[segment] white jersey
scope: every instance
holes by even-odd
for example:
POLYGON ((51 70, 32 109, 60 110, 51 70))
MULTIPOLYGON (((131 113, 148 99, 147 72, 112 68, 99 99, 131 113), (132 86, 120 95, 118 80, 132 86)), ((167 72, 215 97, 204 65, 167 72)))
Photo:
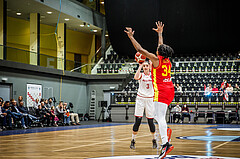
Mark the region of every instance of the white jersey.
POLYGON ((141 97, 150 98, 152 98, 154 96, 154 92, 152 82, 151 73, 148 74, 150 75, 147 75, 143 73, 142 72, 139 81, 138 79, 139 83, 139 86, 137 95, 141 97))

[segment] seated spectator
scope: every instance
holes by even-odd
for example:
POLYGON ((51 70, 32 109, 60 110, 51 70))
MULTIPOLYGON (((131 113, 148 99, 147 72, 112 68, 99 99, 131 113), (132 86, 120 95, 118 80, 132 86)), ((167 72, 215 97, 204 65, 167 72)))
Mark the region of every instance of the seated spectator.
POLYGON ((49 106, 52 108, 53 105, 54 107, 54 104, 52 98, 49 98, 48 101, 49 106))
POLYGON ((233 86, 232 88, 231 84, 228 85, 230 86, 226 88, 226 94, 227 92, 230 97, 233 93, 233 86))
POLYGON ((45 107, 50 111, 51 109, 51 107, 48 102, 48 99, 45 99, 44 102, 45 107))
POLYGON ((235 92, 240 92, 240 88, 237 83, 236 85, 235 83, 235 86, 233 90, 235 92))
POLYGON ((175 107, 173 109, 173 123, 175 123, 175 120, 178 119, 177 123, 179 123, 179 121, 181 117, 182 108, 178 105, 180 104, 178 102, 175 107))
POLYGON ((24 102, 22 101, 21 100, 18 107, 17 107, 20 112, 22 113, 24 118, 25 124, 29 129, 31 126, 32 121, 37 121, 38 119, 38 118, 30 114, 29 113, 26 107, 24 107, 24 102))
POLYGON ((45 99, 41 98, 40 103, 43 102, 45 101, 43 100, 45 99))
POLYGON ((39 104, 40 106, 39 99, 37 97, 34 103, 33 102, 33 107, 34 109, 38 109, 39 104))
POLYGON ((20 102, 23 102, 23 106, 25 106, 25 101, 24 103, 23 98, 24 97, 20 96, 18 98, 18 106, 20 102))
POLYGON ((7 125, 7 113, 4 112, 3 103, 2 99, 1 101, 0 99, 0 118, 3 118, 1 119, 2 121, 2 128, 0 128, 0 132, 1 131, 5 129, 6 129, 7 125))
POLYGON ((57 116, 56 117, 55 108, 53 105, 51 108, 51 115, 50 119, 51 121, 54 116, 54 120, 53 118, 54 122, 54 125, 51 126, 58 126, 57 123, 59 120, 57 116))
POLYGON ((70 124, 70 112, 68 108, 67 110, 67 103, 64 103, 64 112, 65 110, 64 119, 64 124, 69 126, 70 124))
POLYGON ((58 106, 56 108, 56 114, 59 120, 62 120, 60 121, 64 122, 64 116, 65 112, 63 106, 63 102, 60 102, 58 106))
POLYGON ((42 126, 41 124, 42 128, 44 124, 47 119, 47 126, 50 126, 50 114, 48 113, 46 109, 43 109, 44 105, 44 102, 41 102, 41 103, 36 111, 36 116, 40 118, 41 123, 42 121, 42 126))
POLYGON ((14 115, 19 117, 20 119, 21 117, 21 123, 23 128, 26 129, 27 128, 25 124, 25 120, 27 119, 26 116, 25 116, 20 112, 18 108, 17 103, 14 99, 11 99, 12 104, 10 105, 12 114, 14 114, 14 115))
MULTIPOLYGON (((70 115, 71 121, 73 125, 81 125, 80 122, 78 114, 73 112, 73 111, 70 110, 70 115)), ((67 103, 64 103, 64 106, 67 107, 67 103)), ((69 109, 71 109, 70 107, 69 109)))
POLYGON ((189 118, 189 122, 190 124, 191 116, 190 118, 189 110, 186 104, 185 103, 182 109, 182 119, 181 123, 184 122, 184 117, 188 117, 189 118))

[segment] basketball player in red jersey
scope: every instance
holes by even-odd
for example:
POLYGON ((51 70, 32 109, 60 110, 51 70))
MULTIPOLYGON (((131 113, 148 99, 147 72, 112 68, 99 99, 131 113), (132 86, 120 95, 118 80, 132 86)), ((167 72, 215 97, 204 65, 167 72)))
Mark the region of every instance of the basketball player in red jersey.
POLYGON ((174 52, 172 48, 170 46, 163 44, 163 39, 162 34, 164 25, 163 23, 158 21, 156 24, 157 28, 152 29, 158 33, 159 41, 158 39, 159 43, 157 49, 157 55, 151 53, 146 50, 135 40, 134 36, 134 32, 132 28, 126 27, 126 30, 124 30, 127 34, 132 43, 136 50, 148 58, 152 61, 152 78, 154 90, 154 96, 155 116, 155 120, 158 122, 160 135, 161 135, 162 143, 162 147, 161 152, 159 156, 159 159, 161 159, 165 157, 168 153, 172 151, 173 147, 169 142, 167 131, 167 125, 166 120, 165 118, 168 106, 172 101, 174 98, 174 88, 173 84, 171 80, 171 63, 169 59, 169 57, 171 57, 174 52))

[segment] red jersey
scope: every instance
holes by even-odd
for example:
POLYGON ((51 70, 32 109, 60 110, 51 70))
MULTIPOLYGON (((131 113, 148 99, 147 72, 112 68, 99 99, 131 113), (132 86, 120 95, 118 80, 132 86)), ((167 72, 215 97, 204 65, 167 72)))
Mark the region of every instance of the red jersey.
POLYGON ((152 79, 154 91, 154 101, 164 103, 168 105, 171 103, 174 98, 174 87, 171 78, 171 68, 172 66, 170 60, 159 55, 158 57, 159 61, 159 64, 157 68, 152 67, 152 79))

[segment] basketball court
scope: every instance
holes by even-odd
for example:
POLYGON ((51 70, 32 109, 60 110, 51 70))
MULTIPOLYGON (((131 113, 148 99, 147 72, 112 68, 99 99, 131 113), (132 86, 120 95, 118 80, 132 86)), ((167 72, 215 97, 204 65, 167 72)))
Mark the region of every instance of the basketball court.
MULTIPOLYGON (((43 158, 47 157, 54 158, 126 158, 153 159, 158 156, 159 153, 157 149, 152 149, 151 135, 147 124, 142 124, 138 135, 136 139, 136 149, 134 150, 129 148, 132 130, 132 123, 96 123, 89 121, 91 122, 84 122, 83 125, 77 126, 46 128, 35 128, 26 130, 8 131, 0 132, 0 144, 1 158, 43 158)), ((240 129, 235 125, 207 125, 197 124, 199 125, 183 124, 176 125, 168 125, 173 129, 172 139, 172 143, 175 147, 173 151, 166 158, 213 158, 213 156, 219 156, 215 158, 240 158, 239 148, 240 146, 240 129)))

